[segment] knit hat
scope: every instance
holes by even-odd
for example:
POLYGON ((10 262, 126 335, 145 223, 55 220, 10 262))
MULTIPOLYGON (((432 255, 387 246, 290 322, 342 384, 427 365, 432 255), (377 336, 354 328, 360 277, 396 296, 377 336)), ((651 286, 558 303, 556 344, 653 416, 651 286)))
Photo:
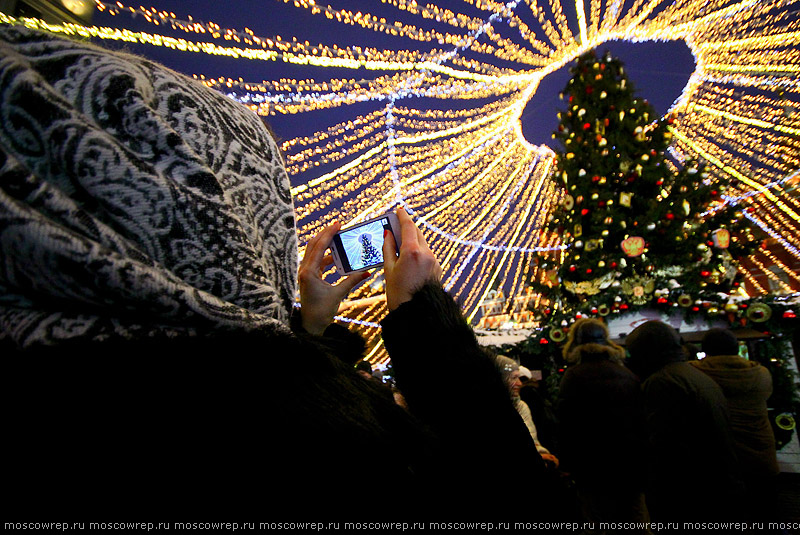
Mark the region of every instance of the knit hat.
POLYGON ((520 376, 522 378, 524 378, 528 380, 532 379, 532 372, 528 368, 523 366, 519 366, 520 376))
POLYGON ((704 336, 701 343, 701 349, 707 356, 728 355, 737 355, 739 350, 738 340, 732 331, 725 329, 715 328, 708 331, 704 336))
POLYGON ((509 376, 512 372, 520 370, 519 364, 514 360, 508 357, 499 354, 496 358, 496 363, 499 369, 504 376, 509 376))
POLYGON ((681 347, 681 339, 679 333, 671 326, 663 322, 656 320, 652 320, 644 323, 636 328, 625 340, 626 346, 631 354, 634 355, 644 351, 661 352, 681 347))
POLYGON ((656 371, 668 363, 685 360, 685 354, 682 348, 682 341, 678 332, 668 324, 657 320, 650 320, 637 327, 625 340, 625 344, 631 356, 629 360, 630 367, 643 378, 656 371))

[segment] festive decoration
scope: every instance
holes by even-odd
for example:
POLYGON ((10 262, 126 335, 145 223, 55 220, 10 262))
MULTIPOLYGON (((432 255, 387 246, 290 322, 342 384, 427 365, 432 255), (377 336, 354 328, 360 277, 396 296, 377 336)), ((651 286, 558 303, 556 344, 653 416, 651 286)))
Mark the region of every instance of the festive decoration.
MULTIPOLYGON (((787 23, 785 5, 778 0, 718 6, 695 0, 651 8, 634 3, 609 7, 581 5, 576 25, 571 25, 559 0, 543 5, 515 0, 504 4, 474 3, 467 14, 424 3, 389 0, 380 4, 380 15, 313 2, 286 0, 320 23, 337 26, 347 44, 310 42, 294 36, 259 35, 258 28, 233 29, 197 13, 189 15, 119 2, 97 2, 96 27, 0 16, 0 23, 21 24, 85 38, 162 52, 226 58, 225 67, 195 74, 197 79, 265 116, 311 114, 318 131, 283 142, 281 148, 292 183, 300 246, 335 218, 348 226, 400 204, 408 207, 443 265, 445 286, 459 297, 471 322, 477 321, 481 302, 492 288, 502 283, 511 299, 522 294, 527 282, 544 274, 530 262, 542 250, 566 251, 572 237, 545 232, 545 220, 564 192, 549 181, 554 165, 552 148, 531 146, 522 136, 518 118, 545 76, 607 40, 684 40, 690 43, 698 68, 669 113, 662 134, 650 127, 659 121, 654 112, 628 102, 620 105, 617 92, 631 89, 622 69, 603 59, 594 59, 576 96, 572 115, 581 125, 564 131, 586 135, 564 157, 573 160, 590 145, 599 150, 596 157, 614 163, 622 150, 614 134, 624 122, 629 142, 645 149, 660 135, 671 142, 670 153, 678 168, 685 161, 706 160, 709 184, 736 182, 719 196, 720 204, 743 208, 741 219, 779 242, 778 246, 799 258, 798 211, 792 180, 798 165, 796 150, 796 58, 791 45, 796 29, 787 23), (286 64, 297 77, 246 81, 234 69, 242 63, 286 64), (393 41, 383 49, 368 47, 345 33, 348 29, 377 33, 393 41), (124 27, 132 20, 154 27, 150 32, 124 27), (449 100, 454 105, 426 106, 427 99, 449 100), (597 117, 599 103, 617 108, 597 117), (335 120, 329 110, 343 111, 335 120)), ((641 235, 642 223, 619 214, 656 198, 639 192, 661 155, 641 152, 623 157, 613 172, 601 173, 585 165, 586 177, 605 177, 608 189, 623 181, 636 193, 631 207, 621 207, 618 197, 602 194, 584 216, 602 221, 611 216, 606 244, 620 243, 619 228, 641 235)), ((355 290, 338 319, 358 326, 368 339, 372 364, 386 361, 378 322, 386 312, 378 287, 367 283, 355 290)), ((598 258, 598 248, 573 265, 591 265, 593 278, 615 268, 620 259, 598 258)), ((751 293, 763 283, 743 275, 751 293)), ((678 228, 684 221, 679 214, 671 224, 678 228)), ((700 205, 691 200, 691 208, 698 214, 700 205)), ((780 273, 793 273, 787 263, 780 273)), ((590 240, 595 231, 583 227, 590 240)), ((684 212, 680 203, 672 213, 684 212)))
POLYGON ((796 422, 794 417, 789 413, 783 413, 776 416, 775 421, 776 425, 781 429, 789 431, 796 429, 796 422))
POLYGON ((583 281, 577 283, 567 280, 563 281, 564 288, 569 292, 575 294, 588 295, 586 296, 596 295, 604 289, 609 287, 612 283, 614 279, 614 273, 608 273, 600 277, 591 280, 583 281))
POLYGON ((627 238, 621 242, 621 247, 626 255, 630 257, 636 257, 642 254, 644 251, 645 242, 643 238, 638 236, 637 236, 627 238))
POLYGON ((551 340, 555 342, 561 342, 566 339, 566 334, 561 328, 557 327, 553 327, 550 331, 549 335, 551 340))
POLYGON ((650 299, 655 287, 655 279, 648 277, 637 277, 639 276, 626 279, 621 282, 621 288, 624 294, 628 295, 632 304, 641 305, 647 303, 650 299))
MULTIPOLYGON (((541 289, 543 302, 562 302, 560 314, 573 317, 575 311, 593 313, 606 298, 608 288, 618 287, 625 300, 611 309, 620 312, 634 307, 676 304, 692 313, 706 312, 714 303, 709 297, 728 294, 737 282, 737 258, 755 250, 756 238, 745 226, 734 207, 720 203, 720 191, 727 191, 729 185, 723 182, 710 184, 707 162, 686 159, 678 161, 667 151, 670 141, 669 128, 676 124, 675 115, 649 123, 654 113, 648 103, 635 95, 631 85, 624 83, 625 75, 621 63, 606 53, 600 62, 593 51, 580 56, 572 70, 573 76, 564 91, 570 106, 559 115, 561 123, 553 136, 565 144, 574 138, 571 133, 590 125, 608 139, 616 154, 607 160, 600 149, 588 148, 556 160, 556 175, 562 179, 551 183, 563 198, 572 197, 578 210, 566 210, 564 204, 553 206, 547 227, 570 247, 554 255, 546 251, 541 257, 560 265, 561 285, 536 286, 541 279, 534 279, 534 288, 541 289), (601 77, 587 78, 584 73, 593 71, 593 63, 606 65, 601 77), (595 97, 599 88, 607 95, 600 101, 595 97), (572 114, 572 109, 582 111, 580 119, 572 114), (572 228, 573 234, 561 232, 562 228, 572 228), (656 286, 665 290, 654 296, 656 286), (601 177, 607 179, 601 187, 601 177)), ((719 315, 724 303, 719 303, 713 314, 719 315)))
POLYGON ((726 249, 730 246, 730 232, 726 229, 719 229, 713 232, 713 242, 714 246, 719 248, 726 249))
POLYGON ((750 305, 747 311, 747 318, 751 321, 755 323, 762 323, 767 321, 771 318, 772 314, 771 308, 767 305, 763 303, 755 303, 750 305))

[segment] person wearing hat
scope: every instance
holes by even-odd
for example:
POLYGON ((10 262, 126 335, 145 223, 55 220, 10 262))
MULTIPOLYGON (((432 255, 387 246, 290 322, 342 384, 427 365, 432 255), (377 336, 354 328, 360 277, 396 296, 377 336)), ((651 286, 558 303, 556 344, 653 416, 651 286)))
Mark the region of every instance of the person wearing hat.
POLYGON ((775 478, 779 472, 776 454, 775 436, 769 420, 767 401, 772 393, 772 378, 769 370, 757 362, 739 356, 739 343, 735 334, 728 329, 714 328, 705 333, 701 343, 701 350, 707 355, 702 360, 692 361, 691 365, 706 374, 719 385, 727 399, 735 448, 747 488, 749 504, 761 504, 752 508, 761 510, 762 516, 774 502, 775 478))
POLYGON ((559 459, 540 443, 536 426, 527 403, 520 398, 520 390, 522 386, 520 366, 516 361, 503 355, 496 356, 498 367, 508 387, 510 395, 515 407, 522 418, 543 460, 549 462, 558 467, 559 463, 559 459))
POLYGON ((563 351, 568 367, 561 381, 556 409, 559 425, 559 450, 562 456, 564 469, 570 473, 575 481, 583 515, 586 521, 644 523, 649 520, 644 494, 645 448, 644 419, 641 388, 638 378, 622 364, 624 350, 610 340, 605 324, 599 320, 584 318, 575 322, 569 332, 563 351))
POLYGON ((676 330, 664 322, 651 320, 637 327, 625 340, 631 368, 639 374, 642 381, 646 417, 648 468, 647 504, 653 521, 696 521, 735 518, 744 491, 732 437, 727 402, 721 389, 712 379, 687 362, 680 336, 676 330))
POLYGON ((519 365, 519 369, 520 377, 520 381, 524 384, 531 380, 533 376, 531 370, 524 366, 519 365))

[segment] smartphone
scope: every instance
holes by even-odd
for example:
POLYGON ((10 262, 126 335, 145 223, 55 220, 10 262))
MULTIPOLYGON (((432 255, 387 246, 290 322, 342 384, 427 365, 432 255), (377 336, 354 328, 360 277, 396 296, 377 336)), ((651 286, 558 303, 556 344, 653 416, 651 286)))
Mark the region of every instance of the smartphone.
POLYGON ((340 230, 334 237, 331 246, 332 254, 337 271, 344 275, 379 267, 383 265, 384 261, 382 249, 384 241, 384 231, 388 230, 393 235, 398 251, 400 246, 400 229, 399 222, 395 213, 389 213, 348 228, 340 230))

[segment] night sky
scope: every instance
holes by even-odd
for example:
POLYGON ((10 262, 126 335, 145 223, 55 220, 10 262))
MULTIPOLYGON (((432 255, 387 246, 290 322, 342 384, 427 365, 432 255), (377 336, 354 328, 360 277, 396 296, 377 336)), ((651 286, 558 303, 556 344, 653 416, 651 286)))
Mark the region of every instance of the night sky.
MULTIPOLYGON (((295 37, 299 40, 328 45, 372 47, 383 49, 410 49, 426 50, 430 43, 390 37, 370 30, 340 24, 278 0, 196 0, 189 2, 178 0, 155 0, 148 6, 173 12, 180 19, 187 20, 190 14, 195 20, 212 21, 224 28, 240 30, 248 28, 261 37, 281 36, 285 40, 295 37)), ((598 53, 608 50, 624 62, 629 77, 639 96, 648 100, 659 114, 663 114, 680 94, 694 68, 694 58, 683 41, 634 43, 612 42, 600 45, 598 53)), ((158 47, 102 41, 103 46, 125 49, 151 58, 188 75, 201 74, 211 78, 222 76, 234 78, 241 77, 248 82, 286 78, 325 80, 332 78, 360 78, 380 76, 381 72, 305 68, 283 63, 211 57, 205 54, 178 52, 158 47)), ((531 143, 553 145, 551 134, 557 125, 556 113, 564 107, 558 96, 570 78, 567 65, 544 79, 536 94, 529 103, 522 117, 523 132, 531 143)), ((310 134, 342 118, 351 118, 368 110, 366 105, 364 110, 341 109, 322 119, 313 113, 285 117, 272 115, 268 120, 280 139, 287 139, 310 134)), ((124 14, 112 17, 105 13, 96 13, 93 22, 99 26, 113 26, 204 41, 208 37, 178 32, 145 22, 143 17, 124 14)), ((362 10, 392 20, 402 20, 422 27, 427 24, 435 28, 435 23, 388 8, 375 1, 344 0, 327 3, 338 9, 362 10)), ((472 6, 454 0, 439 0, 436 5, 471 15, 478 15, 472 6)), ((408 104, 422 108, 427 106, 446 107, 448 102, 417 102, 408 104)), ((568 20, 573 21, 575 15, 567 12, 568 20)), ((495 65, 511 66, 498 60, 495 65)))

